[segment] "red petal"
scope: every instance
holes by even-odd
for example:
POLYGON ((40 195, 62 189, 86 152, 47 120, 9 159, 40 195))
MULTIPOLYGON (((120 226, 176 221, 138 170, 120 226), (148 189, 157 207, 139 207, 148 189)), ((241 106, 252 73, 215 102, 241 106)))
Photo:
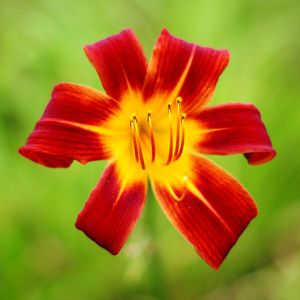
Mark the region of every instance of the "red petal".
POLYGON ((263 163, 272 159, 276 153, 272 146, 271 142, 265 127, 261 119, 259 111, 253 104, 230 103, 207 108, 206 108, 196 117, 200 127, 203 131, 198 147, 198 151, 203 153, 225 155, 229 154, 244 153, 249 163, 254 165, 263 163))
POLYGON ((103 86, 107 93, 109 95, 116 99, 120 99, 123 94, 129 91, 140 91, 143 85, 146 73, 147 63, 143 50, 139 43, 137 38, 132 30, 128 29, 115 35, 90 45, 85 46, 84 50, 88 58, 95 68, 99 76, 103 86))
POLYGON ((139 217, 145 203, 146 191, 146 180, 140 181, 136 181, 135 183, 127 184, 121 181, 117 171, 116 166, 113 164, 106 169, 94 191, 91 194, 87 202, 77 218, 76 227, 82 231, 99 245, 115 255, 120 251, 127 239, 139 217))
POLYGON ((36 162, 49 167, 68 167, 74 159, 84 163, 90 161, 110 158, 110 153, 105 147, 101 133, 101 125, 105 121, 118 109, 118 103, 114 100, 106 96, 98 91, 84 86, 68 83, 63 83, 54 88, 51 99, 42 117, 36 125, 34 130, 29 137, 25 146, 21 147, 19 151, 22 155, 36 162))
MULTIPOLYGON (((162 207, 170 220, 179 231, 192 243, 196 250, 203 259, 214 268, 217 269, 225 258, 232 247, 248 224, 257 214, 256 206, 248 193, 236 180, 223 170, 204 158, 199 157, 194 163, 194 178, 190 178, 187 183, 187 192, 184 198, 179 202, 175 201, 170 195, 167 188, 159 182, 154 183, 155 192, 162 207)), ((178 194, 180 193, 174 189, 178 194)))
POLYGON ((195 110, 199 111, 202 106, 209 101, 213 93, 219 77, 222 72, 227 65, 229 58, 229 54, 227 50, 216 50, 200 46, 186 42, 171 35, 164 29, 155 46, 150 62, 147 73, 144 90, 145 98, 150 99, 158 95, 164 95, 167 101, 173 101, 177 96, 181 96, 183 100, 183 111, 187 112, 195 110))

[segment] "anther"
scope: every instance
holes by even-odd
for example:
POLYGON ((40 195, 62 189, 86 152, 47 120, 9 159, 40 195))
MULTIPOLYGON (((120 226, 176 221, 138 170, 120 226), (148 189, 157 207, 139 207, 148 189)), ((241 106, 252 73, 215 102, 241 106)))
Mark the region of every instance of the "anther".
POLYGON ((182 201, 185 197, 187 193, 187 186, 188 178, 189 177, 185 176, 183 178, 183 190, 180 196, 177 195, 170 184, 167 184, 166 186, 170 195, 174 200, 178 202, 182 201))
POLYGON ((155 160, 155 144, 153 128, 152 124, 151 111, 149 111, 147 117, 147 121, 149 126, 149 130, 151 146, 151 162, 154 162, 155 160))

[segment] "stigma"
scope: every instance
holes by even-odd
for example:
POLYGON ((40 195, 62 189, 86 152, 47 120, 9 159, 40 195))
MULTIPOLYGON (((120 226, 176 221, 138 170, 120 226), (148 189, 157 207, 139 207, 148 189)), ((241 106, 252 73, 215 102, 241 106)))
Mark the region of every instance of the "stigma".
POLYGON ((186 114, 182 112, 182 97, 176 97, 176 105, 174 111, 172 108, 172 104, 168 103, 166 108, 168 121, 166 130, 168 131, 169 140, 167 157, 163 161, 159 162, 157 160, 156 145, 159 141, 159 135, 155 132, 153 124, 154 119, 150 110, 145 117, 146 120, 138 120, 136 114, 132 114, 129 124, 131 132, 135 161, 140 164, 141 167, 144 171, 150 164, 157 163, 164 165, 168 165, 180 159, 183 152, 185 139, 185 130, 184 123, 186 119, 186 114), (146 162, 143 147, 142 138, 141 134, 143 135, 143 139, 148 139, 151 148, 150 155, 146 162), (142 131, 140 123, 146 123, 146 126, 142 125, 142 131))

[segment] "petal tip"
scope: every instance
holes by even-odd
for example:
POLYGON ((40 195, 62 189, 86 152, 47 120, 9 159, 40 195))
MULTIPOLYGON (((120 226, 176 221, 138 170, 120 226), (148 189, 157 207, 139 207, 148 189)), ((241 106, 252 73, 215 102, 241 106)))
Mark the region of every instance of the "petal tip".
POLYGON ((89 233, 86 229, 84 223, 81 219, 81 214, 79 214, 76 221, 74 225, 75 225, 76 229, 80 230, 81 231, 90 239, 96 244, 114 256, 118 255, 122 247, 118 248, 112 248, 112 247, 105 244, 96 239, 95 239, 94 235, 90 234, 89 233))
POLYGON ((143 182, 137 185, 134 183, 130 184, 122 180, 115 164, 111 164, 106 169, 96 187, 91 194, 88 200, 79 214, 75 223, 75 227, 84 233, 88 237, 101 247, 107 250, 113 255, 117 255, 123 247, 137 222, 144 206, 146 195, 146 181, 143 176, 143 182))
POLYGON ((233 243, 228 249, 226 253, 225 252, 223 257, 220 257, 215 260, 212 259, 212 257, 206 257, 196 250, 197 253, 205 260, 208 265, 212 267, 215 271, 219 271, 224 262, 229 255, 231 251, 245 230, 250 224, 258 214, 258 210, 255 204, 254 206, 253 204, 252 215, 249 216, 249 220, 248 222, 237 237, 235 241, 233 243))
POLYGON ((252 155, 246 155, 246 156, 248 160, 248 164, 252 166, 258 166, 266 163, 271 161, 276 157, 277 153, 274 149, 271 150, 267 152, 257 153, 252 153, 252 155))
POLYGON ((25 146, 26 145, 22 146, 19 148, 18 148, 17 152, 18 150, 18 153, 24 157, 26 157, 24 153, 24 150, 25 146))
POLYGON ((57 84, 53 87, 52 92, 51 94, 52 98, 59 93, 66 90, 69 86, 70 89, 70 84, 66 82, 62 82, 57 84))
POLYGON ((125 28, 125 29, 120 32, 122 32, 135 36, 136 36, 136 35, 133 29, 129 27, 127 28, 125 28))
POLYGON ((49 153, 48 152, 33 146, 28 145, 24 145, 18 149, 19 154, 28 159, 34 162, 49 168, 67 168, 72 164, 73 160, 71 158, 49 153))
POLYGON ((218 50, 219 54, 219 58, 220 57, 222 61, 221 63, 223 70, 227 67, 230 61, 230 53, 228 49, 220 49, 222 50, 218 50))
POLYGON ((224 49, 222 50, 226 59, 227 63, 228 64, 230 60, 230 51, 228 49, 224 49))
POLYGON ((166 27, 164 27, 161 31, 161 35, 170 35, 170 33, 166 27))
POLYGON ((34 161, 32 157, 32 155, 31 150, 26 144, 22 146, 18 149, 18 153, 22 156, 30 160, 34 161))

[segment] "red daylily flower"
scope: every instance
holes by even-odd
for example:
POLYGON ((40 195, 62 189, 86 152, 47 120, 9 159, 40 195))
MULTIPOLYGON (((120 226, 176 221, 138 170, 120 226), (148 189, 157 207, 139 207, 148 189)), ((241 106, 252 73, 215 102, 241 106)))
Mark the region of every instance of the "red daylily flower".
POLYGON ((276 155, 257 108, 251 104, 231 103, 210 107, 206 106, 213 94, 219 77, 229 62, 229 51, 212 49, 186 42, 171 35, 164 29, 155 46, 148 66, 142 49, 134 33, 128 29, 84 48, 86 54, 99 76, 107 95, 95 89, 72 83, 61 83, 54 88, 50 102, 25 144, 19 151, 26 158, 48 167, 69 167, 74 160, 84 163, 97 160, 109 160, 109 164, 76 221, 76 227, 101 246, 116 255, 123 246, 140 215, 145 203, 148 177, 161 207, 173 224, 195 248, 201 257, 214 268, 218 268, 247 225, 257 214, 257 209, 250 195, 237 180, 202 155, 217 154, 223 155, 243 153, 250 164, 255 165, 269 161, 276 155))

